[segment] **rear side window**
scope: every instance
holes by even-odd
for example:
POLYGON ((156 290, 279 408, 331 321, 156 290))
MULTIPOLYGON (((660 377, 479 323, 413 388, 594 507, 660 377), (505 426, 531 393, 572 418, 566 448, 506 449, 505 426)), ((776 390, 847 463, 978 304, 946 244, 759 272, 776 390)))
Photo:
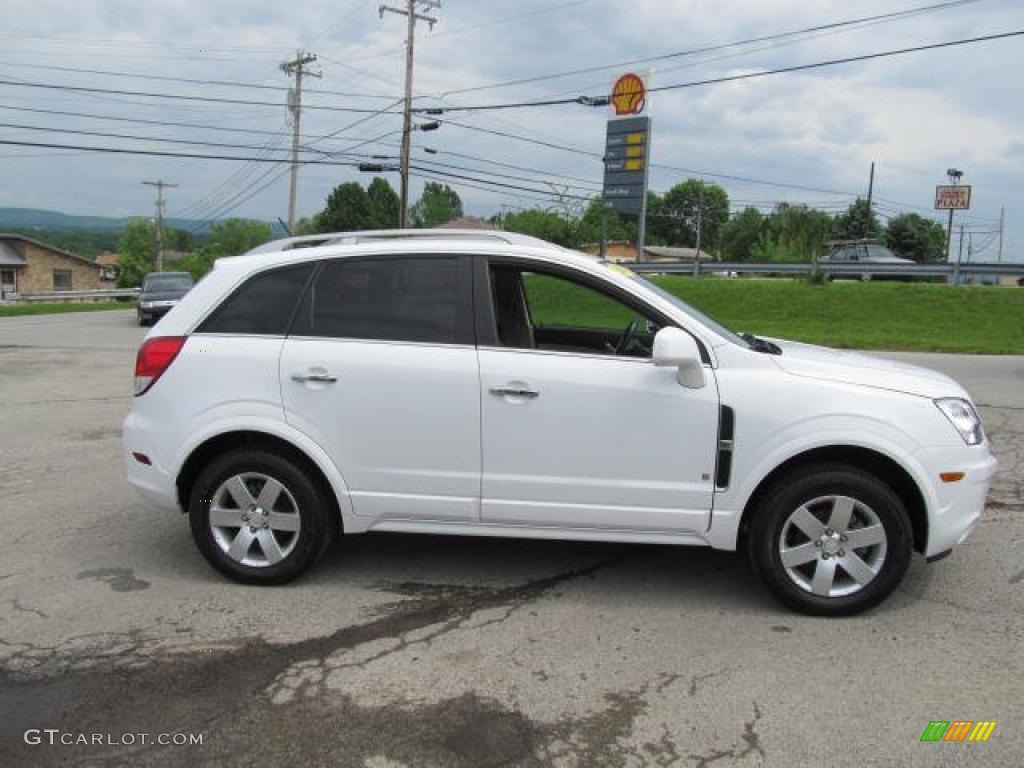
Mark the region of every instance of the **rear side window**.
POLYGON ((302 291, 313 269, 313 263, 281 268, 262 273, 251 278, 234 291, 199 327, 198 332, 205 333, 267 335, 284 335, 302 291))
POLYGON ((439 343, 468 343, 466 322, 471 322, 468 307, 469 285, 468 274, 456 257, 391 258, 326 261, 303 301, 291 331, 292 335, 357 339, 439 343))

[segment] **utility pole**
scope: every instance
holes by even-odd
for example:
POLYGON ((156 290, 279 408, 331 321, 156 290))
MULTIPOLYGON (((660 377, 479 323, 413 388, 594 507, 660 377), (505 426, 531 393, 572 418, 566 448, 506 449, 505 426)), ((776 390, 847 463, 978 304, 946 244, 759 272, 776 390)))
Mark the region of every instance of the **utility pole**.
POLYGON ((960 270, 962 261, 964 241, 964 230, 965 226, 962 221, 959 226, 959 244, 957 258, 954 273, 954 285, 960 285, 960 270))
POLYGON ((998 251, 997 261, 1001 263, 1003 257, 1004 235, 1005 213, 1005 208, 1001 206, 1000 217, 998 251))
POLYGON ((704 193, 703 180, 700 180, 698 191, 698 200, 696 212, 695 241, 696 250, 695 259, 695 274, 699 276, 700 270, 702 231, 702 224, 704 201, 704 193))
POLYGON ((870 238, 871 229, 872 213, 873 190, 875 170, 875 164, 872 160, 870 168, 869 184, 867 198, 867 210, 865 226, 865 236, 870 238))
POLYGON ((426 21, 431 29, 438 19, 418 12, 419 7, 425 12, 441 6, 440 0, 406 0, 406 7, 401 8, 380 4, 379 13, 382 20, 386 11, 407 16, 407 27, 403 121, 400 168, 401 178, 399 228, 406 229, 409 198, 409 162, 412 126, 412 90, 415 34, 415 24, 417 19, 426 21))
POLYGON ((175 188, 180 185, 160 180, 155 181, 147 181, 141 182, 145 185, 156 187, 157 191, 156 212, 156 272, 163 272, 164 241, 163 222, 163 216, 165 204, 163 197, 163 190, 166 188, 175 188))
POLYGON ((291 162, 287 228, 289 236, 294 235, 295 227, 298 171, 298 160, 300 135, 302 84, 303 76, 322 77, 322 73, 310 71, 304 67, 318 60, 316 55, 297 50, 295 60, 281 63, 279 68, 289 76, 294 75, 295 79, 294 88, 289 91, 288 107, 293 117, 292 158, 291 162))
MULTIPOLYGON (((949 212, 947 230, 947 262, 952 260, 952 235, 954 210, 950 207, 949 212)), ((957 186, 960 179, 962 178, 963 172, 955 168, 947 168, 947 175, 950 180, 951 185, 957 186)))

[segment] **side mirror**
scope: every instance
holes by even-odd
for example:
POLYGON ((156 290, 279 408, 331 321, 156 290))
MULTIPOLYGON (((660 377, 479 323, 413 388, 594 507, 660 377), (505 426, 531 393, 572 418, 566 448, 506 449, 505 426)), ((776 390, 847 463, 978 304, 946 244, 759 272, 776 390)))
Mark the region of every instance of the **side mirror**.
POLYGON ((677 379, 682 386, 694 389, 705 387, 705 376, 697 342, 686 331, 673 327, 665 327, 658 331, 654 338, 652 357, 652 364, 662 367, 674 367, 678 369, 677 379))

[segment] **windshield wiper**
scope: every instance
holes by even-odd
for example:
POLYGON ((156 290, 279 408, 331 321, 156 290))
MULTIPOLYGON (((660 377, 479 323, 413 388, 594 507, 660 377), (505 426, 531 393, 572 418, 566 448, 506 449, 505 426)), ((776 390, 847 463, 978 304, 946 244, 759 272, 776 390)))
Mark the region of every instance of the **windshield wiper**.
POLYGON ((740 333, 739 336, 750 345, 750 348, 755 351, 766 354, 781 355, 782 351, 779 346, 771 342, 748 333, 740 333))

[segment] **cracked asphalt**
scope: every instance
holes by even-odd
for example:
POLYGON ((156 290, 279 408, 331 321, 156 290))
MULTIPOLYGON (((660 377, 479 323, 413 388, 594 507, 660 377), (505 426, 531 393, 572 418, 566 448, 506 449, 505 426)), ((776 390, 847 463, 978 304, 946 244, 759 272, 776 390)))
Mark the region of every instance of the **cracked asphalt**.
POLYGON ((345 539, 307 578, 283 588, 244 587, 225 582, 195 552, 183 517, 152 507, 125 485, 118 432, 131 398, 132 358, 142 334, 129 311, 0 319, 0 512, 4 544, 0 558, 0 765, 321 765, 387 768, 430 766, 765 766, 1018 765, 1024 744, 1024 557, 1024 358, 894 354, 948 372, 965 384, 979 403, 1001 465, 981 527, 952 557, 929 567, 916 558, 901 589, 883 606, 862 617, 833 621, 797 616, 777 606, 734 555, 697 549, 383 535, 345 539), (68 734, 196 733, 202 745, 30 745, 25 729, 56 729, 68 734), (997 720, 991 739, 985 744, 918 743, 929 720, 997 720))

